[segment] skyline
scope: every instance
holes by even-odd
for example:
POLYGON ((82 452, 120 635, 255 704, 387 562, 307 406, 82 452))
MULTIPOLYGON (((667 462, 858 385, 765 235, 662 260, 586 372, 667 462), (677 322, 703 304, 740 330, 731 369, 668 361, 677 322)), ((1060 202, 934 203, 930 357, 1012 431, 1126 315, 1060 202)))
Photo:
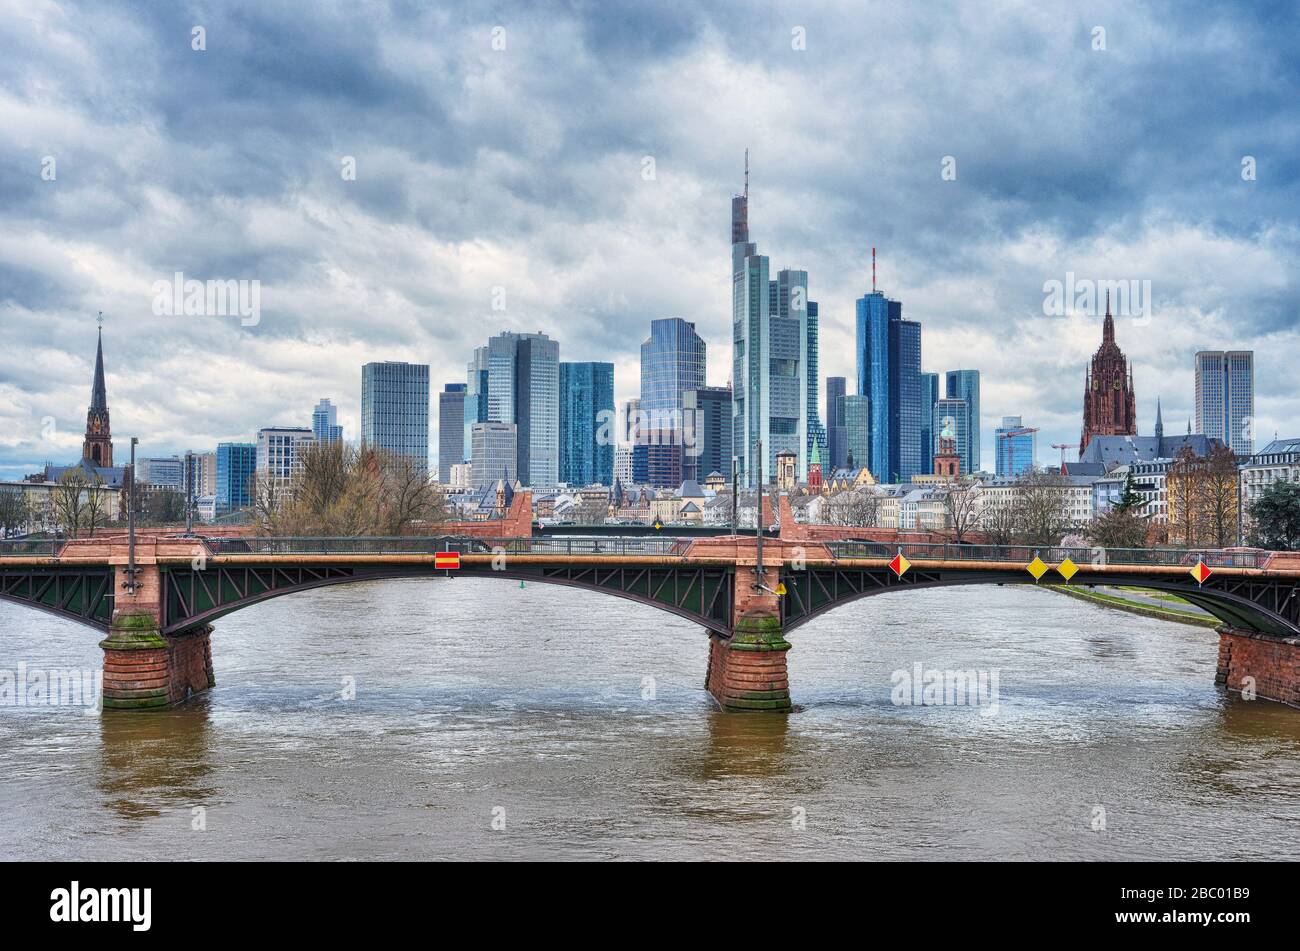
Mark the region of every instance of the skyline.
MULTIPOLYGON (((359 366, 378 360, 430 363, 430 389, 463 380, 465 359, 487 333, 543 331, 562 344, 562 360, 614 362, 617 406, 639 391, 638 348, 652 320, 678 316, 694 323, 712 353, 707 384, 725 385, 731 347, 726 252, 730 197, 741 190, 743 149, 751 147, 750 228, 774 267, 807 270, 810 297, 820 302, 820 387, 828 376, 853 377, 853 302, 870 287, 870 246, 880 248, 880 289, 926 328, 921 370, 981 369, 984 434, 1008 414, 1040 429, 1039 448, 1078 436, 1078 390, 1102 319, 1046 317, 1044 284, 1068 279, 1150 280, 1155 304, 1149 325, 1119 318, 1116 337, 1134 368, 1139 433, 1151 433, 1158 397, 1170 432, 1192 416, 1196 351, 1255 349, 1257 447, 1287 432, 1299 404, 1284 388, 1297 341, 1295 178, 1297 123, 1283 108, 1287 79, 1298 74, 1269 18, 1225 21, 1212 9, 1166 12, 1180 27, 1153 48, 1153 13, 1110 7, 1046 20, 1026 5, 1011 26, 893 11, 872 19, 872 37, 895 51, 894 73, 857 62, 852 16, 774 14, 748 32, 731 30, 724 11, 636 20, 625 28, 577 20, 559 10, 504 12, 506 50, 491 49, 492 24, 450 11, 431 12, 429 26, 450 37, 436 69, 453 78, 439 89, 381 18, 331 42, 311 35, 294 54, 297 69, 339 61, 353 70, 318 89, 296 74, 246 93, 236 114, 213 75, 265 69, 259 55, 292 25, 292 12, 266 12, 257 21, 210 18, 206 51, 190 51, 185 12, 151 11, 137 24, 115 6, 61 21, 48 3, 0 27, 13 72, 4 81, 0 221, 0 317, 11 345, 0 354, 0 475, 9 479, 77 456, 93 365, 94 313, 105 311, 108 383, 118 438, 139 435, 143 455, 163 456, 252 438, 260 427, 307 424, 319 398, 333 399, 348 439, 360 436, 359 366), (234 318, 154 316, 151 285, 179 271, 201 280, 261 280, 262 320, 251 327, 234 318), (551 104, 618 68, 654 87, 633 97, 637 126, 607 98, 588 116, 570 116, 551 104), (129 56, 175 74, 175 89, 153 81, 104 91, 93 77, 129 56), (1231 56, 1247 48, 1258 68, 1199 77, 1190 72, 1231 56), (928 76, 913 66, 916 50, 951 53, 951 74, 928 76), (219 128, 188 118, 184 94, 232 120, 219 128), (443 124, 421 136, 404 126, 434 106, 443 124), (1173 99, 1159 117, 1141 107, 1152 87, 1173 99), (1107 23, 1107 50, 1089 49, 1091 19, 1107 23), (355 155, 356 180, 341 179, 337 161, 355 155), (1258 179, 1240 178, 1245 155, 1258 159, 1258 179), (941 179, 943 157, 956 157, 956 181, 941 179), (806 50, 791 49, 793 27, 806 28, 806 50), (57 159, 57 178, 41 179, 43 157, 57 159), (201 150, 220 141, 227 164, 201 150), (505 311, 493 310, 495 288, 504 288, 505 311), (872 89, 870 111, 855 93, 872 89)), ((987 438, 981 467, 994 468, 987 438)))

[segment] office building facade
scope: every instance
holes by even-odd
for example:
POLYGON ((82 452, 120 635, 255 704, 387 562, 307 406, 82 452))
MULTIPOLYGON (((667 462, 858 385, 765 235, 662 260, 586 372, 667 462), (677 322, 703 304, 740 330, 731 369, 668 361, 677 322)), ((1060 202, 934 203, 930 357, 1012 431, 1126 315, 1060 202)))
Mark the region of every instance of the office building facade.
POLYGON ((886 297, 877 289, 857 300, 856 325, 856 351, 859 394, 870 398, 871 426, 868 467, 879 482, 906 482, 922 470, 921 421, 921 324, 903 319, 901 302, 886 297))
POLYGON ((688 439, 684 440, 683 479, 690 479, 701 483, 715 471, 730 479, 732 462, 732 391, 725 387, 701 387, 683 392, 683 417, 688 439))
POLYGON ((216 462, 215 510, 217 516, 229 514, 250 507, 252 499, 251 493, 257 458, 257 445, 249 443, 221 443, 217 445, 216 462))
POLYGON ((978 370, 951 370, 946 373, 945 388, 945 396, 949 399, 960 399, 965 401, 968 415, 964 427, 967 434, 966 444, 958 447, 962 457, 962 469, 966 474, 981 471, 982 464, 980 434, 980 374, 978 370))
POLYGON ((342 440, 342 429, 337 422, 337 407, 333 405, 330 399, 321 399, 313 410, 312 417, 312 430, 314 439, 318 444, 325 445, 333 444, 342 440))
POLYGON ((427 469, 429 461, 429 413, 430 401, 428 365, 386 361, 365 364, 362 369, 362 441, 367 446, 411 458, 422 468, 427 469))
POLYGON ((846 451, 843 447, 843 422, 839 415, 838 401, 847 394, 847 381, 845 377, 826 377, 825 411, 824 418, 826 434, 827 451, 822 457, 824 462, 828 463, 831 472, 845 467, 846 459, 846 451))
POLYGON ((995 471, 996 476, 1003 479, 1016 478, 1033 469, 1035 465, 1037 429, 1024 426, 1020 416, 1006 416, 1001 419, 1001 424, 995 431, 995 450, 996 454, 995 471))
POLYGON ((438 482, 450 485, 452 466, 462 463, 466 457, 464 453, 464 432, 467 383, 447 383, 439 394, 438 435, 438 482))
POLYGON ((518 434, 516 424, 491 421, 472 424, 471 481, 474 486, 482 486, 502 478, 512 483, 518 480, 518 463, 517 456, 518 434))
POLYGON ((614 364, 605 362, 561 362, 559 366, 560 434, 559 481, 577 486, 596 484, 611 485, 613 477, 614 451, 617 434, 614 419, 614 364))
POLYGON ((1200 351, 1195 356, 1195 412, 1197 432, 1222 441, 1240 457, 1250 457, 1254 450, 1254 369, 1253 351, 1200 351))

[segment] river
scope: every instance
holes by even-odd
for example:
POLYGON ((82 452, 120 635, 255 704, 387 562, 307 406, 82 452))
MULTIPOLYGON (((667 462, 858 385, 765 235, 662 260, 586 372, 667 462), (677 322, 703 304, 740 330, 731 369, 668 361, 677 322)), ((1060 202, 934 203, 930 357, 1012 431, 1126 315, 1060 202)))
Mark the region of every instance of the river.
MULTIPOLYGON (((69 706, 0 706, 0 858, 9 859, 1055 859, 1300 859, 1300 709, 1229 699, 1213 685, 1218 636, 1212 631, 1108 610, 1027 586, 954 588, 880 595, 837 609, 792 632, 789 662, 794 714, 719 714, 702 688, 708 642, 699 626, 645 606, 579 590, 481 579, 367 582, 283 597, 218 620, 212 639, 217 688, 201 699, 165 713, 102 715, 69 706), (892 675, 922 667, 993 672, 997 706, 895 705, 892 675)), ((99 667, 97 633, 11 603, 0 603, 0 670, 99 667)))

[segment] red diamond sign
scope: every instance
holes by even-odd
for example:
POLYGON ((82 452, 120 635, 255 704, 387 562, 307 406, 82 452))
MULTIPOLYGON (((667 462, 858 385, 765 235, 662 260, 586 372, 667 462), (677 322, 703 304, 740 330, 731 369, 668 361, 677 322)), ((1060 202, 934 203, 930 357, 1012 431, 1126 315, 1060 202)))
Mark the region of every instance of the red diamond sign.
POLYGON ((910 562, 899 553, 889 563, 890 569, 894 572, 897 577, 901 578, 904 573, 910 568, 910 562))
POLYGON ((1197 564, 1189 571, 1201 586, 1207 578, 1211 575, 1212 570, 1201 561, 1198 560, 1197 564))

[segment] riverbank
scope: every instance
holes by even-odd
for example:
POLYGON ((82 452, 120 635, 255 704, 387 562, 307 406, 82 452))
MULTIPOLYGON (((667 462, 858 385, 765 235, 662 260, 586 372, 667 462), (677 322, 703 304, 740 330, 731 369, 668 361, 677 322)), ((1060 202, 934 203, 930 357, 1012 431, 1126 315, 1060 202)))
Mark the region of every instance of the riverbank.
POLYGON ((1111 593, 1102 593, 1094 589, 1084 587, 1067 585, 1045 585, 1047 588, 1070 597, 1118 610, 1147 617, 1212 628, 1218 627, 1223 621, 1202 612, 1184 611, 1173 608, 1156 607, 1150 603, 1145 603, 1130 599, 1111 593))

